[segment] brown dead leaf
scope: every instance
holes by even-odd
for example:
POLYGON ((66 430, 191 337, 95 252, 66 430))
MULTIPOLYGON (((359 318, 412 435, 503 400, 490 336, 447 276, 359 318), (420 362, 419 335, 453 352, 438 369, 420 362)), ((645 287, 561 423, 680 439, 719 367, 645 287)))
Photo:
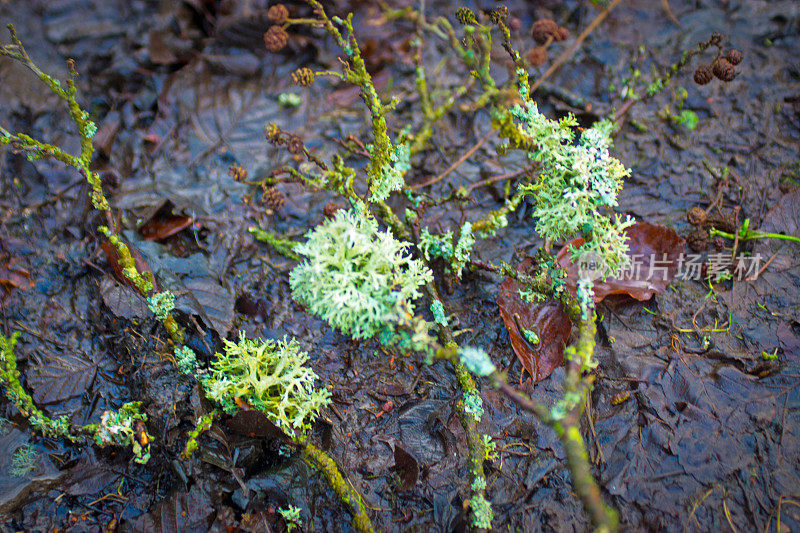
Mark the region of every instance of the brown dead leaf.
POLYGON ((512 278, 506 278, 502 283, 497 300, 501 316, 508 332, 514 352, 524 368, 530 375, 535 383, 547 377, 559 366, 563 363, 563 352, 572 329, 572 322, 560 303, 552 299, 539 303, 529 303, 521 298, 519 291, 524 285, 512 278), (533 344, 526 339, 520 328, 532 331, 539 337, 539 343, 533 344))

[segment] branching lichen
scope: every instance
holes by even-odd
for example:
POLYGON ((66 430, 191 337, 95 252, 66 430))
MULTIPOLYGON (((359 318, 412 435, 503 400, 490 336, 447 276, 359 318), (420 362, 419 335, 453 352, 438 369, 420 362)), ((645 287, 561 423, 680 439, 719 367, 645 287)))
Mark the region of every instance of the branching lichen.
POLYGON ((226 413, 234 414, 240 410, 242 403, 263 412, 271 421, 290 437, 301 437, 316 418, 320 410, 330 403, 330 394, 326 389, 315 389, 316 373, 307 366, 308 354, 300 350, 298 342, 294 339, 289 341, 255 340, 248 339, 240 332, 239 342, 225 341, 224 354, 217 354, 217 360, 211 363, 209 372, 200 376, 207 397, 219 403, 226 413))
POLYGON ((536 220, 536 231, 543 237, 551 241, 578 235, 584 236, 587 242, 574 253, 595 252, 603 260, 606 270, 603 275, 613 275, 625 268, 629 263, 623 230, 634 223, 631 219, 609 218, 602 210, 617 206, 617 194, 622 187, 623 179, 630 173, 617 159, 610 156, 612 123, 602 120, 582 132, 576 143, 574 131, 578 121, 571 115, 556 121, 549 119, 539 112, 536 103, 529 99, 526 78, 521 75, 520 96, 525 104, 511 107, 511 112, 517 123, 517 130, 524 140, 516 143, 528 151, 528 156, 538 164, 538 179, 520 189, 524 194, 533 198, 535 203, 533 216, 536 220))
POLYGON ((301 515, 301 508, 290 505, 285 508, 279 508, 278 511, 284 520, 287 528, 287 532, 291 532, 297 528, 302 528, 303 522, 301 515))
POLYGON ((412 259, 408 251, 410 244, 396 240, 389 231, 379 231, 376 220, 359 208, 351 210, 339 209, 333 218, 316 227, 308 233, 306 242, 295 247, 295 251, 306 259, 291 272, 290 279, 293 297, 335 328, 358 339, 370 338, 386 326, 391 326, 414 312, 413 300, 421 296, 420 286, 432 279, 432 273, 417 260, 412 259))

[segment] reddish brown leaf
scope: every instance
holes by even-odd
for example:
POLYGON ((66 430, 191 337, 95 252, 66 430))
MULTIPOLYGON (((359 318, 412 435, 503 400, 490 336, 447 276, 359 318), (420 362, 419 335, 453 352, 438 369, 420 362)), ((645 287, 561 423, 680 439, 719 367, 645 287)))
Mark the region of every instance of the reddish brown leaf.
POLYGON ((30 287, 34 284, 30 279, 30 274, 25 268, 16 268, 9 266, 0 266, 0 284, 9 292, 15 288, 20 288, 25 289, 30 287))
POLYGON ((177 233, 190 226, 194 220, 190 217, 186 216, 170 216, 163 218, 154 218, 142 225, 139 230, 144 240, 153 241, 161 240, 177 233))
POLYGON ((501 316, 508 332, 514 352, 526 371, 530 374, 535 383, 547 377, 559 366, 563 363, 563 351, 572 329, 572 322, 560 303, 550 300, 540 303, 529 303, 520 298, 519 291, 524 285, 512 278, 506 278, 501 286, 497 301, 501 316), (539 339, 538 344, 532 344, 526 340, 520 327, 535 332, 539 339))
MULTIPOLYGON (((625 230, 628 237, 629 253, 631 257, 632 267, 619 278, 597 279, 594 284, 595 302, 599 302, 609 295, 616 294, 626 294, 640 301, 648 300, 655 294, 663 292, 675 277, 681 256, 684 252, 685 241, 673 230, 664 226, 641 221, 625 230)), ((579 276, 577 263, 571 262, 571 248, 581 246, 585 241, 580 237, 565 245, 557 254, 557 262, 567 270, 566 286, 574 295, 579 276)))
MULTIPOLYGON (((111 244, 108 240, 104 240, 100 245, 105 253, 108 262, 118 279, 136 289, 135 285, 123 274, 123 267, 120 263, 120 256, 115 246, 111 244)), ((138 250, 133 245, 127 244, 134 261, 137 271, 142 274, 146 272, 151 272, 151 269, 138 250)), ((153 278, 153 287, 154 291, 158 291, 158 287, 155 278, 153 278)))

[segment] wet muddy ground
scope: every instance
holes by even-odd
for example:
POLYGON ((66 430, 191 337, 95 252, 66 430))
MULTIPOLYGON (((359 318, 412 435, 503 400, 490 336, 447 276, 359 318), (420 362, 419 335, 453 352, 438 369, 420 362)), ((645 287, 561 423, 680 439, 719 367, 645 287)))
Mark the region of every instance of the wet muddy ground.
MULTIPOLYGON (((28 51, 45 71, 64 77, 66 57, 76 59, 83 102, 98 122, 96 167, 127 232, 163 286, 179 292, 178 308, 196 351, 207 360, 237 329, 255 337, 297 336, 335 402, 315 429, 314 440, 331 453, 363 494, 380 530, 456 531, 465 527, 464 499, 468 499, 466 445, 452 406, 460 394, 450 369, 411 357, 390 360, 375 342, 353 342, 310 315, 291 299, 287 276, 293 263, 252 238, 247 228, 256 224, 297 239, 320 220, 329 195, 282 183, 285 205, 271 209, 227 173, 234 162, 261 178, 291 156, 264 143, 263 128, 269 121, 300 135, 317 154, 328 157, 350 133, 365 140, 364 109, 352 88, 322 80, 309 89, 293 88, 289 74, 299 66, 337 68, 334 44, 319 33, 300 31, 279 55, 263 50, 266 2, 256 1, 0 1, 0 21, 13 22, 28 51), (157 242, 144 241, 137 227, 172 215, 190 216, 194 224, 157 242), (281 105, 277 95, 288 92, 302 96, 298 107, 281 105)), ((99 531, 111 527, 130 531, 281 530, 276 508, 300 505, 308 530, 348 530, 351 518, 321 478, 296 457, 283 457, 271 439, 252 435, 247 420, 228 421, 210 431, 192 460, 179 459, 194 418, 208 408, 194 383, 175 370, 162 327, 111 271, 98 244, 98 217, 88 204, 84 181, 75 171, 3 150, 0 154, 0 260, 2 333, 23 332, 18 348, 25 384, 46 411, 84 424, 131 399, 143 401, 155 443, 149 465, 132 464, 128 450, 83 447, 38 437, 8 401, 0 400, 0 523, 3 531, 99 531), (37 452, 28 473, 14 471, 11 453, 28 444, 37 452)), ((625 530, 791 531, 800 529, 800 248, 791 242, 760 240, 737 244, 770 264, 751 281, 675 281, 665 292, 644 303, 620 299, 600 304, 597 381, 583 428, 605 499, 620 510, 625 530)), ((658 97, 631 107, 615 140, 615 152, 631 170, 618 211, 670 227, 692 241, 686 213, 694 205, 750 219, 751 228, 800 236, 800 5, 796 2, 674 1, 623 1, 535 97, 551 117, 571 111, 587 122, 621 107, 625 80, 649 79, 717 30, 745 55, 735 81, 697 86, 688 68, 658 97), (693 130, 677 119, 679 100, 700 119, 693 130), (591 111, 571 107, 554 87, 591 102, 591 111)), ((486 413, 479 427, 498 443, 499 459, 486 468, 496 530, 588 530, 555 434, 485 386, 486 413)), ((374 25, 378 17, 371 2, 352 2, 377 87, 404 99, 392 120, 399 128, 420 119, 407 47, 409 25, 374 25)), ((9 129, 77 149, 64 108, 21 68, 5 60, 0 62, 0 122, 9 129)), ((495 303, 501 278, 470 272, 447 298, 466 344, 484 346, 517 384, 520 370, 495 303)), ((435 133, 430 149, 415 159, 411 178, 421 183, 445 169, 490 130, 488 116, 453 112, 435 133)), ((519 23, 516 45, 531 48, 527 27, 540 16, 548 15, 571 29, 570 43, 599 11, 587 2, 510 2, 507 6, 519 23)), ((524 205, 495 238, 478 242, 477 255, 484 260, 511 261, 542 246, 524 205)), ((434 189, 436 193, 524 167, 521 156, 492 157, 496 136, 434 189)), ((438 214, 441 228, 501 205, 501 186, 477 189, 473 208, 438 214)), ((549 378, 523 388, 545 403, 560 394, 561 368, 549 378)), ((732 240, 695 243, 704 256, 731 250, 732 240)), ((425 60, 434 70, 448 55, 433 38, 425 60)), ((462 73, 442 67, 434 78, 442 88, 456 84, 462 73)), ((458 5, 437 1, 431 11, 451 16, 458 5)), ((505 58, 498 46, 495 73, 505 76, 505 58)), ((494 1, 468 7, 494 8, 494 1)), ((548 66, 530 70, 534 79, 548 66)))

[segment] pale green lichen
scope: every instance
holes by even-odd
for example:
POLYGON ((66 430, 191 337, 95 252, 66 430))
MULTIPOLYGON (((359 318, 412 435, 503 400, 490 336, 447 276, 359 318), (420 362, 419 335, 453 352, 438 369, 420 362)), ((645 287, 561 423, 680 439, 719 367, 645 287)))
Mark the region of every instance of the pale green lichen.
POLYGON ((290 273, 290 281, 293 297, 335 328, 358 339, 370 338, 385 326, 395 324, 414 313, 413 300, 421 296, 420 287, 433 279, 431 272, 420 261, 412 259, 408 252, 409 244, 395 239, 389 230, 379 231, 375 218, 359 209, 351 210, 339 209, 334 217, 310 231, 306 242, 295 246, 295 252, 307 258, 290 273))
POLYGON ((469 347, 461 347, 458 352, 462 364, 472 373, 478 376, 487 376, 496 371, 496 367, 485 351, 479 348, 469 347))
POLYGON ((302 528, 303 523, 301 515, 301 508, 290 505, 286 508, 279 508, 278 511, 285 521, 287 528, 287 532, 290 532, 297 528, 302 528))
POLYGON ((448 327, 448 322, 443 305, 441 301, 435 298, 431 304, 430 308, 433 315, 434 321, 438 324, 444 327, 448 327))
POLYGON ((299 94, 292 93, 286 92, 288 93, 282 93, 278 95, 278 101, 281 106, 290 107, 298 107, 302 102, 302 98, 299 94))
POLYGON ((464 410, 474 418, 476 422, 480 422, 484 412, 481 395, 476 391, 466 391, 464 394, 464 410))
POLYGON ((583 131, 576 144, 574 130, 578 124, 572 114, 558 121, 549 119, 539 112, 536 104, 521 93, 525 106, 516 105, 511 110, 519 131, 529 140, 533 147, 528 156, 538 163, 538 180, 522 187, 521 191, 535 200, 534 214, 537 232, 546 239, 557 240, 580 234, 588 241, 577 253, 591 251, 599 253, 608 269, 608 274, 615 274, 628 265, 627 247, 624 238, 620 239, 623 229, 633 223, 628 219, 609 219, 602 210, 617 206, 617 195, 629 171, 616 159, 610 156, 612 123, 603 120, 583 131))
POLYGON ((96 124, 92 121, 87 121, 84 126, 84 136, 89 139, 93 138, 97 130, 96 124))
POLYGON ((539 344, 540 340, 539 336, 537 335, 535 331, 523 328, 522 331, 524 337, 530 344, 535 345, 539 344))
POLYGON ((476 477, 473 481, 471 485, 471 489, 476 492, 481 492, 486 490, 487 486, 486 481, 484 477, 476 477))
POLYGON ((496 461, 499 457, 497 450, 497 446, 490 435, 483 434, 484 448, 484 460, 489 461, 496 461))
MULTIPOLYGON (((401 189, 405 184, 404 178, 405 174, 410 168, 410 146, 404 143, 392 146, 391 145, 389 154, 390 160, 389 164, 384 167, 379 177, 370 184, 370 190, 372 194, 372 199, 378 201, 383 201, 388 197, 390 193, 401 189)), ((368 146, 368 149, 372 150, 372 146, 368 146)))
MULTIPOLYGON (((493 510, 491 504, 482 493, 479 493, 470 499, 470 502, 472 510, 472 526, 481 529, 490 529, 493 518, 493 510)), ((482 478, 477 478, 473 484, 473 485, 480 480, 483 480, 483 485, 485 489, 485 480, 482 478)))
POLYGON ((460 279, 464 267, 469 260, 472 248, 475 243, 475 237, 472 231, 472 223, 466 222, 461 228, 459 240, 454 247, 453 242, 453 232, 449 230, 441 235, 434 235, 430 233, 427 227, 421 230, 418 247, 428 262, 441 256, 448 264, 448 271, 453 271, 460 279))
POLYGON ((453 247, 452 242, 453 234, 450 230, 440 235, 434 235, 430 233, 426 226, 420 233, 418 248, 428 262, 438 257, 442 257, 449 262, 453 256, 453 247))
POLYGON ((33 445, 29 444, 24 444, 15 450, 12 456, 9 470, 9 474, 14 477, 23 477, 27 475, 35 469, 39 457, 39 453, 33 445))
POLYGON ((225 340, 224 354, 217 354, 217 360, 212 362, 208 373, 200 377, 207 397, 219 403, 226 413, 234 414, 240 409, 239 402, 244 402, 251 407, 260 410, 276 425, 290 437, 302 437, 321 409, 330 403, 330 394, 326 389, 317 390, 314 385, 317 375, 307 364, 309 355, 301 350, 295 338, 288 341, 247 339, 241 331, 238 343, 225 340))
POLYGON ((472 231, 472 224, 469 222, 465 222, 461 229, 459 240, 453 252, 452 267, 458 278, 461 278, 463 269, 467 262, 469 262, 472 248, 475 243, 475 237, 472 231))
POLYGON ((147 298, 149 308, 153 312, 157 319, 162 320, 166 319, 174 308, 175 306, 175 295, 170 291, 164 291, 155 293, 147 298))
POLYGON ((117 411, 105 411, 101 416, 100 424, 96 428, 94 436, 95 442, 101 446, 113 445, 130 446, 134 454, 134 461, 141 464, 146 464, 150 457, 150 442, 153 438, 145 432, 143 423, 147 421, 147 415, 139 411, 142 402, 128 402, 117 411), (140 428, 136 429, 138 424, 140 428))
POLYGON ((175 348, 174 352, 177 368, 183 373, 189 375, 196 375, 198 368, 198 364, 195 352, 190 348, 186 346, 183 346, 175 348))
POLYGON ((593 315, 595 305, 594 302, 594 298, 593 281, 583 278, 578 280, 576 294, 578 298, 581 311, 581 317, 584 321, 588 321, 593 315))

